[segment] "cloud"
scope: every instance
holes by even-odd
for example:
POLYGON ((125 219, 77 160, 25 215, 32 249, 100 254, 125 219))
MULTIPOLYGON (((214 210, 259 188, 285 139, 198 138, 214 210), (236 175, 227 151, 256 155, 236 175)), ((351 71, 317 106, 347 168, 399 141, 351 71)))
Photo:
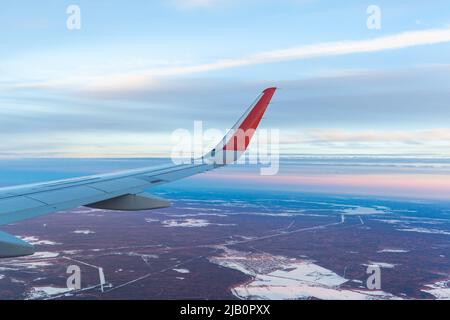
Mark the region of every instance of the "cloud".
POLYGON ((261 89, 267 86, 277 86, 282 89, 276 95, 268 114, 271 126, 281 128, 303 130, 322 127, 362 129, 367 130, 393 127, 414 127, 419 128, 444 127, 448 125, 445 120, 450 117, 448 102, 450 98, 450 66, 442 65, 437 66, 433 65, 408 69, 360 71, 349 70, 331 71, 329 75, 324 74, 320 76, 296 80, 272 81, 242 81, 231 79, 226 80, 209 77, 195 78, 182 77, 174 79, 162 79, 148 87, 119 90, 112 92, 81 92, 77 95, 100 100, 111 99, 127 102, 131 111, 132 102, 150 106, 155 105, 165 106, 170 109, 154 110, 162 114, 177 112, 180 119, 201 119, 214 126, 227 125, 226 120, 233 121, 232 114, 239 114, 261 89))
POLYGON ((181 66, 147 71, 145 75, 131 77, 128 75, 126 80, 120 77, 116 80, 109 78, 105 86, 100 83, 94 83, 93 89, 106 89, 110 88, 116 90, 115 84, 124 80, 131 81, 135 86, 141 81, 145 82, 155 77, 168 76, 177 76, 209 72, 252 65, 262 64, 286 61, 308 59, 321 57, 347 55, 361 53, 368 53, 412 47, 450 42, 450 28, 448 29, 435 29, 420 31, 411 31, 369 40, 364 40, 333 42, 328 42, 302 46, 289 49, 263 52, 246 57, 220 60, 211 63, 188 66, 181 66))
POLYGON ((15 92, 8 99, 0 98, 0 132, 3 142, 0 153, 54 154, 101 155, 148 155, 149 151, 169 155, 170 148, 159 143, 170 141, 170 133, 177 128, 193 129, 193 120, 203 120, 205 129, 214 128, 226 130, 264 87, 274 85, 283 88, 275 96, 262 124, 266 128, 279 128, 281 132, 282 151, 292 153, 379 153, 450 154, 450 131, 447 120, 450 116, 450 65, 433 65, 408 69, 388 70, 340 70, 305 79, 275 82, 267 81, 245 81, 233 79, 199 78, 180 77, 175 79, 160 79, 147 87, 107 92, 88 92, 78 91, 71 94, 41 97, 36 90, 15 92))
POLYGON ((184 76, 211 72, 254 65, 296 60, 300 60, 324 57, 339 56, 363 53, 371 53, 419 46, 432 45, 450 42, 450 28, 433 29, 418 31, 409 31, 367 40, 357 40, 320 43, 300 46, 292 48, 262 52, 247 56, 235 58, 223 59, 208 63, 150 69, 141 72, 85 76, 72 76, 70 80, 64 79, 54 79, 20 84, 15 88, 62 88, 75 87, 86 91, 109 92, 116 92, 117 90, 143 87, 147 86, 159 78, 165 77, 184 76))
MULTIPOLYGON (((334 167, 335 173, 330 172, 322 173, 327 170, 327 165, 324 165, 323 159, 310 162, 305 166, 303 160, 283 165, 280 174, 273 176, 264 176, 242 172, 232 172, 233 168, 223 170, 196 177, 195 180, 206 181, 221 181, 221 183, 235 183, 239 181, 239 186, 284 190, 300 191, 314 193, 335 193, 338 189, 340 194, 389 196, 419 199, 448 199, 450 195, 450 181, 448 177, 448 172, 442 173, 437 173, 433 170, 417 173, 413 169, 403 170, 399 167, 392 171, 392 159, 383 165, 383 161, 390 158, 381 158, 370 164, 372 172, 367 174, 354 171, 360 166, 368 166, 364 162, 368 160, 356 161, 343 160, 338 158, 334 167), (282 171, 288 167, 292 169, 288 174, 282 171), (303 173, 296 172, 302 167, 306 167, 303 173), (378 171, 373 169, 378 167, 378 171)), ((395 165, 399 164, 399 159, 395 159, 395 165)), ((423 165, 428 161, 424 160, 423 165)))
POLYGON ((311 143, 318 142, 340 143, 343 142, 388 142, 411 143, 421 143, 442 141, 446 142, 450 141, 450 128, 439 128, 424 130, 368 130, 360 130, 352 131, 340 129, 330 129, 320 128, 322 129, 308 130, 300 134, 296 134, 292 135, 288 134, 283 135, 282 144, 294 144, 307 142, 311 143))

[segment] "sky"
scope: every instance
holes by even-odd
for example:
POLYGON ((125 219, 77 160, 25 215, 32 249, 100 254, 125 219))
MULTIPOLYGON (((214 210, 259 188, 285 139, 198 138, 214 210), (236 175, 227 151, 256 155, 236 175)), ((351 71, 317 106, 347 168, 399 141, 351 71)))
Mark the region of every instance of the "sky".
POLYGON ((173 148, 172 131, 182 128, 193 130, 193 121, 202 120, 204 127, 225 130, 230 127, 263 89, 269 86, 280 87, 262 123, 263 128, 280 130, 280 151, 285 154, 366 154, 450 156, 450 12, 447 1, 390 1, 252 0, 217 0, 93 1, 20 0, 2 3, 0 41, 0 157, 135 157, 168 156, 173 148), (77 5, 80 10, 80 29, 68 30, 68 5, 77 5), (380 29, 367 28, 369 5, 377 5, 381 12, 380 29))

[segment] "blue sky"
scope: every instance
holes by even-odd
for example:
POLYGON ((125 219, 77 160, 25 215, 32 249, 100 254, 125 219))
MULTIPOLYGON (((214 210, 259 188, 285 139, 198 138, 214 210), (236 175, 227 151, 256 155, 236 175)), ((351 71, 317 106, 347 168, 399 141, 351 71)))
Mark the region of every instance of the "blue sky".
POLYGON ((229 0, 94 1, 18 1, 2 4, 0 15, 0 130, 3 139, 0 149, 1 157, 66 156, 98 157, 107 156, 158 156, 171 154, 170 133, 177 128, 192 129, 194 120, 203 120, 206 127, 227 129, 265 86, 281 86, 262 126, 281 129, 281 149, 284 153, 325 154, 405 154, 450 155, 450 107, 450 12, 447 1, 352 1, 288 0, 284 1, 256 0, 239 1, 229 0), (72 3, 81 8, 81 30, 69 31, 66 27, 66 9, 72 3), (373 4, 379 6, 382 14, 381 30, 368 30, 366 8, 373 4))

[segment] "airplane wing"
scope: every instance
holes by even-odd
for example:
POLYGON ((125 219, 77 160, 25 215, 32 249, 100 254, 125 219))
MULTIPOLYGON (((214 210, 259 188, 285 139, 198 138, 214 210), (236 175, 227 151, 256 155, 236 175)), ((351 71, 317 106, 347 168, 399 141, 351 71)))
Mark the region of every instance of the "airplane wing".
MULTIPOLYGON (((146 193, 145 190, 157 186, 221 167, 238 159, 245 151, 263 115, 277 88, 269 88, 264 90, 255 102, 244 114, 215 148, 199 159, 192 159, 191 163, 177 165, 171 164, 118 172, 117 173, 94 175, 77 178, 11 187, 0 188, 0 226, 58 211, 84 206, 109 210, 119 210, 123 211, 146 210, 168 207, 170 203, 166 200, 158 198, 146 193)), ((33 246, 14 236, 0 231, 0 258, 29 255, 34 253, 33 246)))

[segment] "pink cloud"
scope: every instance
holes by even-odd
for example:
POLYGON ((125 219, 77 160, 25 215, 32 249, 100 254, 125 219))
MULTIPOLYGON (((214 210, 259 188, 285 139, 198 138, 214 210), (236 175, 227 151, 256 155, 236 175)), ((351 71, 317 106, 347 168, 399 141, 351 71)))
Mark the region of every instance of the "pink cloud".
POLYGON ((322 192, 338 194, 352 194, 388 196, 422 199, 450 199, 450 180, 448 175, 426 174, 345 174, 323 175, 297 175, 285 176, 281 175, 275 176, 261 176, 256 174, 234 173, 227 172, 226 174, 218 173, 212 173, 202 176, 201 179, 217 179, 228 182, 235 182, 241 186, 257 186, 261 188, 278 188, 283 190, 287 190, 307 192, 322 192))

